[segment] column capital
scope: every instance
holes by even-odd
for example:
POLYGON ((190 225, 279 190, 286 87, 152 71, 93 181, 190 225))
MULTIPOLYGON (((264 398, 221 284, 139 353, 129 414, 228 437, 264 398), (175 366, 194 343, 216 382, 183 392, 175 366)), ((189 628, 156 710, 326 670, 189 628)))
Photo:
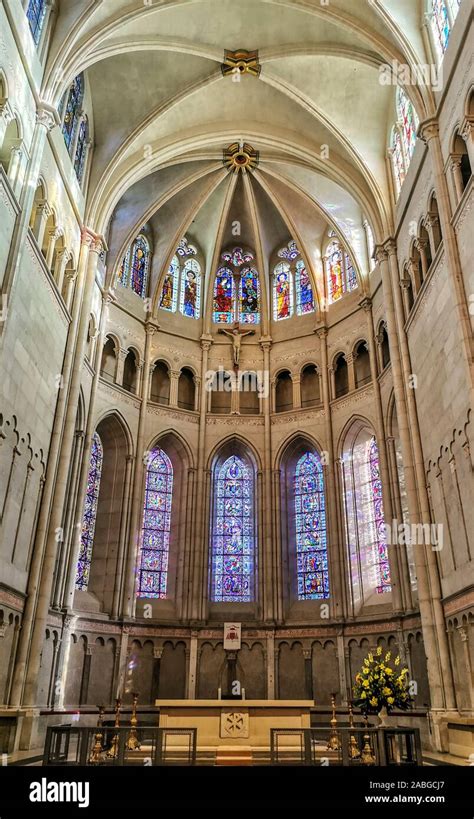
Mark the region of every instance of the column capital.
POLYGON ((359 301, 359 305, 366 313, 370 313, 372 309, 372 299, 369 297, 364 297, 359 301))
POLYGON ((62 248, 57 251, 57 257, 58 261, 67 263, 70 259, 72 255, 68 248, 62 248))
POLYGON ((159 330, 159 326, 157 324, 150 321, 146 321, 145 326, 145 331, 146 335, 151 337, 159 330))
POLYGON ((326 339, 328 335, 328 328, 325 326, 317 328, 316 328, 314 332, 318 337, 320 339, 326 339))
POLYGON ((36 212, 41 214, 44 219, 48 219, 52 214, 52 210, 49 204, 46 200, 39 200, 36 205, 36 212))
POLYGON ((204 351, 208 352, 212 346, 213 340, 212 336, 208 334, 203 334, 200 339, 201 343, 201 349, 204 351))
POLYGON ((263 351, 264 350, 270 350, 272 345, 272 338, 269 336, 262 336, 260 340, 260 345, 263 351))
POLYGON ((418 130, 418 136, 421 140, 427 144, 434 138, 439 136, 439 123, 437 117, 431 117, 420 123, 418 130))
POLYGON ((463 626, 458 626, 457 629, 459 633, 460 637, 463 642, 468 642, 468 634, 466 628, 463 626))
POLYGON ((60 126, 61 122, 57 109, 46 102, 41 101, 37 106, 36 115, 36 124, 41 125, 50 131, 56 126, 60 126))
POLYGON ((415 241, 415 246, 417 250, 421 251, 426 249, 428 245, 428 241, 425 239, 418 237, 415 241))
POLYGON ((397 250, 397 245, 396 241, 393 237, 389 237, 384 243, 384 247, 389 256, 396 256, 397 250))
POLYGON ((7 98, 2 97, 0 100, 0 117, 4 119, 7 124, 11 122, 15 117, 13 110, 9 101, 7 98))
POLYGON ((460 130, 460 134, 463 139, 467 142, 474 131, 474 115, 467 115, 462 124, 460 130))
POLYGON ((383 245, 376 245, 374 251, 374 257, 377 263, 381 264, 382 262, 387 260, 388 256, 387 252, 383 245))
POLYGON ((47 233, 52 241, 56 241, 65 234, 63 234, 63 229, 57 226, 53 228, 47 233))
POLYGON ((181 370, 175 370, 171 369, 169 372, 169 374, 170 378, 178 380, 181 374, 181 370))

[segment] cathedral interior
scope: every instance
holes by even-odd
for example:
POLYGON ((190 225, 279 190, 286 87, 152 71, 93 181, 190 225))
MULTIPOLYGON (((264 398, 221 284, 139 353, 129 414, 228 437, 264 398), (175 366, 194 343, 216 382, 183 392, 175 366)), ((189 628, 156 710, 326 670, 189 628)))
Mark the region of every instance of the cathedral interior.
POLYGON ((423 754, 433 764, 467 765, 474 756, 474 445, 472 424, 474 293, 473 240, 474 94, 472 5, 466 0, 125 0, 1 0, 0 19, 0 751, 13 759, 41 752, 51 725, 96 726, 98 707, 112 723, 118 706, 146 725, 172 725, 173 707, 187 726, 200 702, 217 714, 219 700, 239 703, 214 744, 249 747, 248 709, 269 707, 278 724, 324 726, 348 714, 366 658, 385 657, 405 673, 410 709, 372 695, 373 716, 388 704, 388 725, 418 730, 423 754))

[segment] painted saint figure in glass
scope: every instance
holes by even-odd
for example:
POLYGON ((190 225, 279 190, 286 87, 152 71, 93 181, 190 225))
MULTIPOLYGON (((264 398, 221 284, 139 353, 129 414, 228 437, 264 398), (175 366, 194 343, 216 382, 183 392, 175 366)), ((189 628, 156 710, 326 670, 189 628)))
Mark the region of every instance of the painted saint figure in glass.
POLYGON ((234 322, 234 284, 232 271, 228 268, 221 268, 218 272, 216 276, 214 291, 214 302, 213 319, 215 323, 224 323, 228 324, 234 322))
POLYGON ((319 453, 307 452, 297 462, 294 480, 295 518, 297 576, 297 591, 299 600, 316 599, 324 599, 329 597, 329 575, 326 534, 326 513, 323 469, 319 453))
POLYGON ((244 268, 241 275, 240 290, 240 302, 239 319, 242 323, 253 324, 258 324, 260 320, 260 309, 259 305, 260 301, 259 294, 260 290, 258 274, 256 268, 244 268))
POLYGON ((162 287, 162 290, 160 302, 160 308, 169 312, 175 312, 176 308, 179 274, 179 262, 177 256, 174 256, 170 264, 168 271, 165 275, 162 287))
POLYGON ((192 318, 199 318, 200 312, 201 269, 197 261, 193 259, 188 259, 183 269, 181 287, 180 310, 183 315, 192 318))
POLYGON ((65 143, 70 152, 73 144, 81 110, 84 94, 84 82, 83 75, 79 74, 73 81, 70 87, 67 98, 62 130, 65 143))
POLYGON ((149 453, 146 472, 145 495, 142 529, 141 547, 137 595, 141 597, 165 599, 167 595, 168 568, 173 490, 173 468, 170 458, 161 448, 157 447, 149 453))
POLYGON ((254 499, 253 476, 251 468, 244 460, 236 455, 231 455, 217 469, 215 484, 215 503, 214 522, 211 539, 211 599, 215 602, 251 602, 254 598, 254 499))
POLYGON ((136 294, 143 298, 146 294, 147 281, 150 256, 150 250, 148 242, 145 236, 139 235, 136 239, 132 247, 131 264, 131 288, 136 294))
POLYGON ((81 533, 81 541, 76 576, 75 586, 77 590, 86 591, 88 587, 96 521, 98 501, 103 462, 103 448, 99 435, 95 432, 92 439, 90 461, 81 533))
POLYGON ((274 272, 274 320, 281 320, 292 317, 293 312, 293 303, 292 280, 289 263, 283 262, 277 265, 274 272))
POLYGON ((303 261, 300 260, 296 262, 296 280, 295 278, 296 291, 297 315, 301 316, 314 311, 314 301, 313 292, 309 276, 303 261))

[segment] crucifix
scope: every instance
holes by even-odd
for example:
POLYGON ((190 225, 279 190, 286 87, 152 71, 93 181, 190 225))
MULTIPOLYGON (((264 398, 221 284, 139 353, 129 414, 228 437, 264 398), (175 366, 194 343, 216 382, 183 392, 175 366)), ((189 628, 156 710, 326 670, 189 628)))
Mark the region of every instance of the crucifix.
POLYGON ((234 368, 237 372, 239 370, 241 347, 243 337, 255 334, 255 330, 248 330, 246 331, 240 330, 240 326, 238 322, 235 322, 232 330, 219 329, 219 333, 225 334, 231 338, 233 343, 233 354, 234 368))

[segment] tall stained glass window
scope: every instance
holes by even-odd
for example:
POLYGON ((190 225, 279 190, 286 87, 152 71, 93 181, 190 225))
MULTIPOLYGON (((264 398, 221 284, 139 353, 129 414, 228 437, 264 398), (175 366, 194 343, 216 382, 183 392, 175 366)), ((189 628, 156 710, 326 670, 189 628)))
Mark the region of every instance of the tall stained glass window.
POLYGON ((170 459, 161 448, 156 448, 150 452, 147 464, 140 561, 137 593, 139 597, 156 598, 165 599, 167 592, 167 583, 171 520, 173 485, 173 468, 170 459))
POLYGON ((398 86, 397 91, 397 107, 398 119, 400 124, 404 151, 406 158, 408 167, 415 148, 417 137, 417 130, 419 125, 419 121, 414 108, 410 100, 402 89, 398 86))
POLYGON ((325 264, 329 303, 333 303, 342 297, 345 293, 353 291, 358 286, 356 273, 353 262, 349 254, 342 250, 339 240, 334 238, 330 243, 327 249, 325 264))
POLYGON ((213 529, 211 539, 211 598, 213 602, 251 602, 254 598, 254 556, 255 552, 254 521, 254 482, 252 469, 244 460, 236 455, 231 455, 217 469, 215 476, 215 505, 213 529))
POLYGON ((296 262, 296 273, 295 277, 296 295, 297 315, 301 316, 314 311, 314 301, 313 292, 309 276, 304 263, 301 259, 296 262))
POLYGON ((392 161, 397 198, 400 193, 405 177, 405 163, 403 154, 402 139, 400 132, 397 126, 394 126, 392 133, 391 147, 392 161))
POLYGON ((74 167, 77 178, 80 184, 83 179, 87 149, 87 145, 89 133, 88 120, 85 115, 80 122, 74 163, 74 167))
POLYGON ((183 315, 192 318, 198 319, 200 315, 201 274, 201 267, 195 259, 188 259, 184 266, 181 283, 180 310, 183 315))
POLYGON ((29 0, 28 8, 26 13, 33 39, 36 45, 38 45, 41 38, 46 12, 46 0, 29 0))
POLYGON ((436 47, 439 56, 441 59, 447 48, 450 35, 450 24, 446 0, 432 0, 431 24, 436 47))
POLYGON ((273 303, 274 321, 283 320, 289 318, 293 315, 293 297, 292 276, 290 266, 287 262, 282 262, 277 264, 274 271, 273 292, 273 303))
POLYGON ((329 598, 329 576, 326 531, 326 513, 323 469, 320 456, 316 453, 307 452, 298 460, 294 480, 296 549, 297 571, 297 591, 299 600, 329 598))
POLYGON ((385 527, 380 469, 378 449, 375 436, 367 443, 367 463, 370 491, 370 502, 372 507, 368 516, 367 524, 369 525, 373 551, 372 556, 372 564, 375 575, 375 584, 377 593, 391 592, 391 581, 385 527))
POLYGON ((222 323, 229 324, 234 322, 234 280, 232 271, 227 267, 219 269, 215 279, 214 290, 213 321, 216 323, 222 323))
POLYGON ((160 308, 169 312, 175 312, 177 303, 179 280, 179 272, 180 270, 178 257, 175 255, 172 260, 168 271, 165 275, 162 288, 160 303, 160 308))
POLYGON ((73 145, 81 111, 84 94, 84 82, 83 75, 79 74, 73 81, 70 87, 67 98, 62 130, 66 146, 70 151, 73 145))
POLYGON ((242 270, 240 285, 239 321, 243 323, 252 324, 258 324, 260 321, 260 289, 258 273, 255 268, 246 267, 242 270))
POLYGON ((103 448, 99 435, 95 432, 92 439, 91 452, 81 533, 81 540, 75 585, 76 589, 86 591, 88 587, 96 521, 98 501, 103 462, 103 448))
POLYGON ((146 294, 147 283, 150 258, 150 249, 148 241, 144 235, 140 234, 133 242, 130 263, 130 285, 133 291, 138 295, 143 298, 146 294))

